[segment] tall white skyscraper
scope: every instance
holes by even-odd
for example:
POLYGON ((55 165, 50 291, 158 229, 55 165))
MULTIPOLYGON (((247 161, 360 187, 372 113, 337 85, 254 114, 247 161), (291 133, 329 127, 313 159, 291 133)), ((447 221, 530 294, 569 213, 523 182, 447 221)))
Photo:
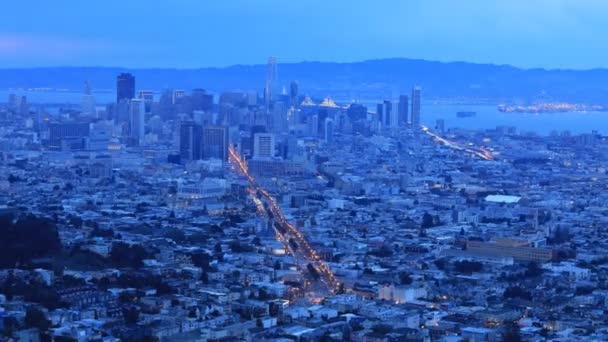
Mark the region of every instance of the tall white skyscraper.
POLYGON ((391 106, 390 117, 389 116, 390 120, 389 127, 393 129, 399 127, 399 113, 398 108, 396 108, 395 104, 392 104, 391 106))
POLYGON ((145 103, 143 99, 132 99, 130 103, 130 109, 129 128, 130 136, 133 142, 138 145, 141 145, 143 141, 145 133, 145 103))
POLYGON ((92 95, 90 85, 88 81, 85 81, 84 88, 84 93, 82 99, 82 111, 83 115, 96 117, 96 104, 95 97, 92 95))
POLYGON ((270 105, 275 95, 275 90, 277 78, 277 61, 276 57, 270 57, 268 61, 266 79, 265 83, 264 96, 265 104, 267 112, 269 111, 270 105))
POLYGON ((254 136, 254 149, 253 158, 271 158, 275 156, 275 135, 270 133, 255 133, 254 136))

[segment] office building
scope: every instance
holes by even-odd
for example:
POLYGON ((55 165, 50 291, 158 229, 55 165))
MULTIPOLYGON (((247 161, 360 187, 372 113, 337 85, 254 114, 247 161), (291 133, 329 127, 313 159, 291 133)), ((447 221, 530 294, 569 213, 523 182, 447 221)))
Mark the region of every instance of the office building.
POLYGON ((154 112, 160 116, 164 120, 170 120, 174 119, 176 111, 175 112, 175 107, 173 104, 173 90, 164 90, 161 94, 159 98, 158 104, 154 108, 154 112))
POLYGON ((183 161, 187 161, 198 160, 201 158, 202 134, 202 130, 201 126, 196 124, 192 121, 184 121, 180 123, 179 133, 180 132, 179 140, 179 144, 180 156, 183 161))
POLYGON ((333 141, 334 129, 334 120, 330 118, 326 118, 325 121, 324 126, 324 139, 327 143, 331 143, 333 141))
POLYGON ((86 144, 86 140, 90 134, 90 127, 89 123, 71 122, 66 122, 62 123, 53 123, 49 124, 49 146, 51 149, 66 150, 74 150, 83 149, 86 144))
POLYGON ((377 109, 378 119, 380 122, 382 129, 386 129, 392 127, 396 127, 396 121, 397 113, 394 113, 393 106, 391 102, 386 100, 382 103, 377 105, 377 109))
POLYGON ((89 81, 85 81, 84 88, 84 93, 82 99, 82 114, 86 116, 91 116, 96 117, 96 104, 95 97, 92 95, 90 86, 88 82, 89 81))
POLYGON ((132 74, 128 73, 122 73, 117 76, 117 82, 116 86, 117 96, 117 103, 124 99, 129 100, 133 99, 135 96, 135 78, 132 74))
POLYGON ((296 81, 292 81, 290 85, 290 106, 297 108, 299 104, 298 99, 298 84, 296 81))
POLYGON ((96 123, 92 123, 90 126, 89 139, 88 137, 87 148, 88 150, 97 151, 104 151, 108 150, 108 146, 111 138, 112 128, 111 124, 107 121, 101 121, 96 123))
POLYGON ((257 105, 258 101, 258 94, 254 91, 250 91, 246 93, 246 102, 247 106, 253 106, 257 105))
POLYGON ((228 128, 225 126, 205 126, 202 130, 202 159, 209 159, 211 158, 224 160, 224 161, 228 160, 228 128))
POLYGON ((445 131, 445 120, 443 119, 440 119, 436 120, 436 127, 435 127, 437 131, 441 134, 443 134, 445 131))
POLYGON ((193 119, 196 124, 203 126, 213 125, 217 124, 217 120, 218 114, 213 112, 198 110, 194 110, 192 116, 193 119))
POLYGON ((142 145, 145 133, 145 105, 144 100, 140 99, 132 99, 130 105, 129 131, 130 142, 135 145, 142 145))
POLYGON ((411 102, 411 124, 412 128, 416 129, 420 128, 421 122, 420 118, 421 102, 421 88, 417 86, 412 89, 411 102))
POLYGON ((315 114, 307 117, 307 132, 309 136, 315 137, 319 135, 319 115, 315 114))
POLYGON ((144 101, 145 109, 146 113, 150 113, 152 109, 152 107, 154 100, 154 95, 153 91, 147 90, 141 90, 138 95, 138 98, 144 101))
POLYGON ((175 105, 179 103, 180 99, 181 99, 186 96, 186 92, 183 90, 173 90, 172 95, 172 104, 175 105))
POLYGON ((109 118, 114 120, 118 123, 124 123, 129 122, 130 118, 130 99, 123 99, 117 103, 113 106, 111 114, 109 118))
POLYGON ((191 94, 192 100, 192 104, 193 110, 197 110, 209 112, 213 110, 213 95, 208 93, 207 93, 205 89, 193 89, 191 94))
POLYGON ((271 158, 275 156, 275 135, 271 133, 255 133, 254 136, 254 147, 253 158, 271 158))
POLYGON ((466 247, 467 247, 466 251, 472 255, 479 255, 495 257, 510 257, 518 261, 544 263, 553 259, 553 250, 548 248, 537 248, 533 247, 528 244, 520 243, 516 241, 507 239, 501 239, 493 242, 475 241, 467 241, 466 247))
POLYGON ((409 108, 409 99, 407 95, 400 95, 398 105, 398 126, 401 127, 407 126, 408 122, 409 108))
POLYGON ((355 103, 352 103, 347 110, 347 114, 348 118, 352 121, 366 120, 367 118, 367 107, 363 105, 355 103))
POLYGON ((278 133, 286 132, 288 123, 287 122, 287 109, 284 102, 275 102, 270 117, 271 122, 270 123, 270 128, 273 132, 278 133))
POLYGON ((18 110, 19 100, 16 94, 10 93, 8 99, 8 106, 9 110, 13 111, 17 111, 18 110))
POLYGON ((266 111, 269 111, 270 106, 275 95, 275 91, 277 74, 277 64, 276 66, 277 61, 276 57, 270 57, 268 61, 266 77, 265 83, 264 96, 266 111))
POLYGON ((180 122, 179 133, 179 144, 180 156, 182 160, 187 161, 206 159, 220 159, 224 161, 228 160, 228 128, 225 126, 215 126, 211 125, 203 126, 196 123, 193 121, 189 120, 180 122))

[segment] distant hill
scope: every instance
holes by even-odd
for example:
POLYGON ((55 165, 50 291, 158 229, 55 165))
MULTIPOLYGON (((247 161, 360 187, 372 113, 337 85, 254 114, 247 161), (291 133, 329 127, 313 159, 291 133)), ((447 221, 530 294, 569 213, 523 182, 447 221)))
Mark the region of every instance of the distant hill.
MULTIPOLYGON (((332 96, 337 99, 375 99, 395 97, 402 92, 407 94, 413 85, 420 85, 426 98, 446 98, 487 99, 500 102, 563 101, 608 104, 608 69, 580 70, 523 69, 510 66, 456 62, 447 63, 409 59, 380 59, 350 63, 308 62, 278 64, 279 85, 289 89, 290 80, 298 80, 301 93, 317 97, 332 96)), ((203 88, 216 92, 228 90, 255 90, 261 93, 264 85, 266 65, 237 65, 224 68, 174 69, 163 68, 153 69, 134 69, 95 67, 72 67, 13 69, 0 69, 0 88, 37 87, 66 88, 76 90, 81 89, 85 79, 96 89, 113 89, 116 74, 127 71, 133 73, 137 79, 137 88, 160 90, 166 88, 186 89, 203 88)))

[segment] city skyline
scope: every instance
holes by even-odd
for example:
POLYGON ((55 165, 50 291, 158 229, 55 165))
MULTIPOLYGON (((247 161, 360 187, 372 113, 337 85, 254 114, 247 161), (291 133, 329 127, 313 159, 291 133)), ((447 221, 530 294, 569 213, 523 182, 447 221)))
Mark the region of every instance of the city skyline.
POLYGON ((95 2, 26 0, 5 5, 0 23, 0 341, 149 342, 180 341, 207 342, 242 341, 279 342, 453 342, 608 341, 608 91, 608 49, 603 44, 605 3, 598 0, 520 0, 493 2, 485 0, 365 1, 200 0, 95 2), (534 69, 538 67, 607 67, 593 70, 534 69), (40 63, 72 66, 30 68, 40 63), (79 67, 109 63, 124 67, 79 67))

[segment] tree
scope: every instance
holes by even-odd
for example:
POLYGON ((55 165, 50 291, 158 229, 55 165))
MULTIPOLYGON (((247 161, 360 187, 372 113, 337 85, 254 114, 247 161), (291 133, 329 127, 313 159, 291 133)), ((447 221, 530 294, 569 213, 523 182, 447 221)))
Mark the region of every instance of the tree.
POLYGON ((14 317, 13 316, 9 316, 4 318, 2 331, 5 336, 11 336, 13 332, 17 330, 19 328, 19 324, 18 320, 14 317))
POLYGON ((372 331, 377 334, 381 335, 385 335, 389 333, 393 330, 392 326, 391 326, 387 324, 377 324, 372 327, 372 331))
POLYGON ((460 261, 454 262, 454 268, 456 272, 469 274, 471 273, 478 272, 482 270, 483 266, 480 262, 464 260, 460 261))
POLYGON ((177 229, 171 229, 171 230, 167 232, 163 237, 168 238, 179 244, 187 241, 185 233, 181 230, 177 229))
POLYGON ((223 253, 223 251, 220 243, 219 242, 215 244, 214 249, 215 254, 218 255, 223 253))
POLYGON ((133 306, 129 306, 124 308, 123 307, 122 313, 126 324, 136 324, 139 320, 139 311, 137 307, 133 306))
POLYGON ((408 285, 412 283, 413 281, 413 280, 408 272, 400 272, 399 275, 400 283, 403 285, 408 285))
POLYGON ((538 277, 542 275, 543 271, 543 269, 535 262, 531 262, 527 264, 525 274, 526 277, 538 277))
POLYGON ((518 286, 511 286, 506 288, 503 294, 503 298, 507 299, 512 298, 519 298, 527 300, 532 300, 532 294, 524 289, 518 286))
POLYGON ((39 329, 41 331, 46 331, 51 326, 51 322, 47 319, 45 313, 41 309, 32 306, 26 310, 25 323, 26 327, 39 329))
POLYGON ((192 263, 197 267, 200 267, 203 271, 207 271, 211 270, 210 261, 211 263, 212 258, 210 255, 204 252, 199 252, 191 255, 190 255, 192 263))
POLYGON ((102 229, 98 227, 94 227, 90 234, 88 235, 91 237, 113 238, 115 235, 113 229, 102 229))
POLYGON ((0 219, 0 268, 13 268, 18 264, 27 264, 34 258, 52 255, 61 250, 61 244, 55 223, 48 219, 27 215, 21 216, 15 221, 13 215, 2 215, 0 219))
POLYGON ((503 336, 503 342, 521 342, 522 340, 520 333, 520 331, 516 324, 512 323, 511 323, 507 326, 505 334, 503 336))
POLYGON ((310 274, 313 279, 319 279, 320 277, 317 270, 316 269, 311 263, 308 263, 307 266, 307 268, 310 274))
POLYGON ((148 258, 149 254, 142 246, 137 244, 129 246, 128 244, 121 242, 116 242, 112 244, 112 248, 110 254, 110 261, 115 265, 121 267, 126 267, 139 268, 143 266, 143 260, 148 258))
POLYGON ((444 270, 446 263, 447 262, 443 259, 438 259, 434 261, 434 263, 438 269, 443 270, 444 270))
POLYGON ((421 227, 423 229, 425 229, 430 228, 434 226, 434 220, 432 215, 431 215, 427 212, 425 212, 422 218, 421 227))

